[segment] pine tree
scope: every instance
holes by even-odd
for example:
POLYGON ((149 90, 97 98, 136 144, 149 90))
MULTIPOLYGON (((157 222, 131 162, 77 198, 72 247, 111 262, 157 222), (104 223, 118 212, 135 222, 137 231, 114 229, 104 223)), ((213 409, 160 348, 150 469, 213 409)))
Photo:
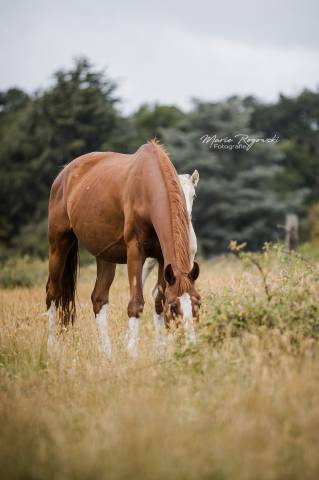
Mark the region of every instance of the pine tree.
POLYGON ((257 249, 266 241, 277 240, 280 235, 276 225, 283 222, 285 213, 291 205, 300 206, 305 192, 295 192, 294 198, 282 198, 281 192, 276 190, 276 179, 282 171, 280 150, 274 145, 262 143, 256 144, 249 150, 214 150, 200 140, 207 132, 211 137, 214 133, 220 138, 233 138, 237 133, 253 135, 249 127, 251 108, 246 106, 244 100, 234 97, 222 103, 215 104, 196 102, 192 112, 187 115, 180 129, 165 130, 164 138, 178 171, 182 173, 191 173, 196 167, 200 174, 198 194, 194 204, 193 217, 195 228, 203 254, 207 255, 224 253, 231 239, 247 243, 250 249, 257 249))

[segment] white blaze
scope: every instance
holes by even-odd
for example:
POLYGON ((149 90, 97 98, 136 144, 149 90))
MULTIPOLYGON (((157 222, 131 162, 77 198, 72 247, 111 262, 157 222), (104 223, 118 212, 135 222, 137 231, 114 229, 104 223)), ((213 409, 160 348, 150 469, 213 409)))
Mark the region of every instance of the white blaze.
POLYGON ((108 311, 108 305, 104 304, 101 309, 99 313, 96 316, 96 323, 99 334, 101 339, 102 345, 102 349, 105 354, 109 356, 111 355, 111 345, 110 340, 108 334, 108 321, 107 317, 108 311))
POLYGON ((188 293, 184 293, 183 295, 179 297, 181 308, 183 315, 183 322, 185 333, 186 340, 187 344, 196 344, 196 338, 193 321, 192 308, 191 299, 189 294, 188 293))
POLYGON ((193 188, 188 185, 186 185, 185 182, 182 186, 183 191, 185 199, 187 211, 190 218, 191 218, 192 208, 194 193, 195 193, 193 188))
POLYGON ((193 265, 195 257, 197 250, 197 242, 196 235, 192 224, 190 221, 189 229, 189 233, 190 249, 191 265, 193 265))

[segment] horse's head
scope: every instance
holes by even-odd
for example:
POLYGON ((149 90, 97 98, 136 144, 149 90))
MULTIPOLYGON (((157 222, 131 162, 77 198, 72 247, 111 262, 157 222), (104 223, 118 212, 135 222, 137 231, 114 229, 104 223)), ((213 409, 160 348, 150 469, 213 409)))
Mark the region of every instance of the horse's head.
POLYGON ((165 268, 164 275, 166 285, 165 292, 164 315, 166 325, 169 325, 170 321, 174 320, 178 326, 181 323, 188 324, 194 317, 197 321, 199 318, 199 309, 201 304, 200 300, 200 296, 196 290, 195 286, 195 282, 199 275, 199 266, 195 261, 193 267, 189 273, 174 272, 172 265, 168 264, 165 268))
POLYGON ((195 171, 191 175, 187 174, 183 174, 179 175, 179 179, 185 198, 187 210, 190 217, 191 217, 191 215, 193 204, 194 199, 196 195, 195 189, 196 189, 199 179, 199 174, 197 170, 193 170, 195 171))

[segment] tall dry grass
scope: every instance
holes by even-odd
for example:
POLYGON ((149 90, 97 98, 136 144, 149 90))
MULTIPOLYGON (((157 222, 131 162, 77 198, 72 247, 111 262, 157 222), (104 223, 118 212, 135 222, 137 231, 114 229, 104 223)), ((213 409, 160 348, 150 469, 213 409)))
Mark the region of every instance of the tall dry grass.
POLYGON ((203 303, 201 324, 198 328, 199 343, 196 349, 187 349, 177 332, 168 341, 169 347, 165 357, 157 358, 153 348, 152 308, 149 295, 141 323, 139 358, 135 361, 127 358, 123 344, 127 324, 126 311, 128 290, 125 270, 120 268, 111 290, 110 329, 114 355, 111 362, 100 355, 90 301, 95 269, 83 268, 78 294, 80 303, 77 324, 59 343, 56 355, 50 360, 46 354, 47 319, 42 316, 44 305, 44 286, 25 289, 2 290, 0 294, 1 308, 1 402, 0 459, 1 477, 7 479, 197 479, 319 479, 319 353, 317 337, 319 333, 317 266, 278 251, 241 259, 225 259, 203 265, 200 281, 203 303), (253 261, 258 261, 266 278, 266 291, 263 276, 253 261))

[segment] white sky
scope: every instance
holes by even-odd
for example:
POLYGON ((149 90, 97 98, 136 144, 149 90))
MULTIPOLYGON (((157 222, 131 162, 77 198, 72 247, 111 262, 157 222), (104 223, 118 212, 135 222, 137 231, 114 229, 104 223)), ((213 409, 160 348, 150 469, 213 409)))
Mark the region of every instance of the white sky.
POLYGON ((105 0, 0 0, 1 23, 0 36, 0 89, 18 86, 31 92, 48 85, 52 80, 52 73, 61 67, 69 68, 75 56, 85 55, 99 68, 107 68, 108 75, 119 83, 118 95, 123 98, 122 109, 128 113, 144 102, 156 102, 175 104, 187 109, 191 97, 214 101, 235 94, 254 94, 265 100, 275 99, 279 92, 295 94, 305 87, 315 88, 319 86, 319 0, 270 0, 261 2, 257 0, 228 1, 190 0, 153 1, 105 0))

